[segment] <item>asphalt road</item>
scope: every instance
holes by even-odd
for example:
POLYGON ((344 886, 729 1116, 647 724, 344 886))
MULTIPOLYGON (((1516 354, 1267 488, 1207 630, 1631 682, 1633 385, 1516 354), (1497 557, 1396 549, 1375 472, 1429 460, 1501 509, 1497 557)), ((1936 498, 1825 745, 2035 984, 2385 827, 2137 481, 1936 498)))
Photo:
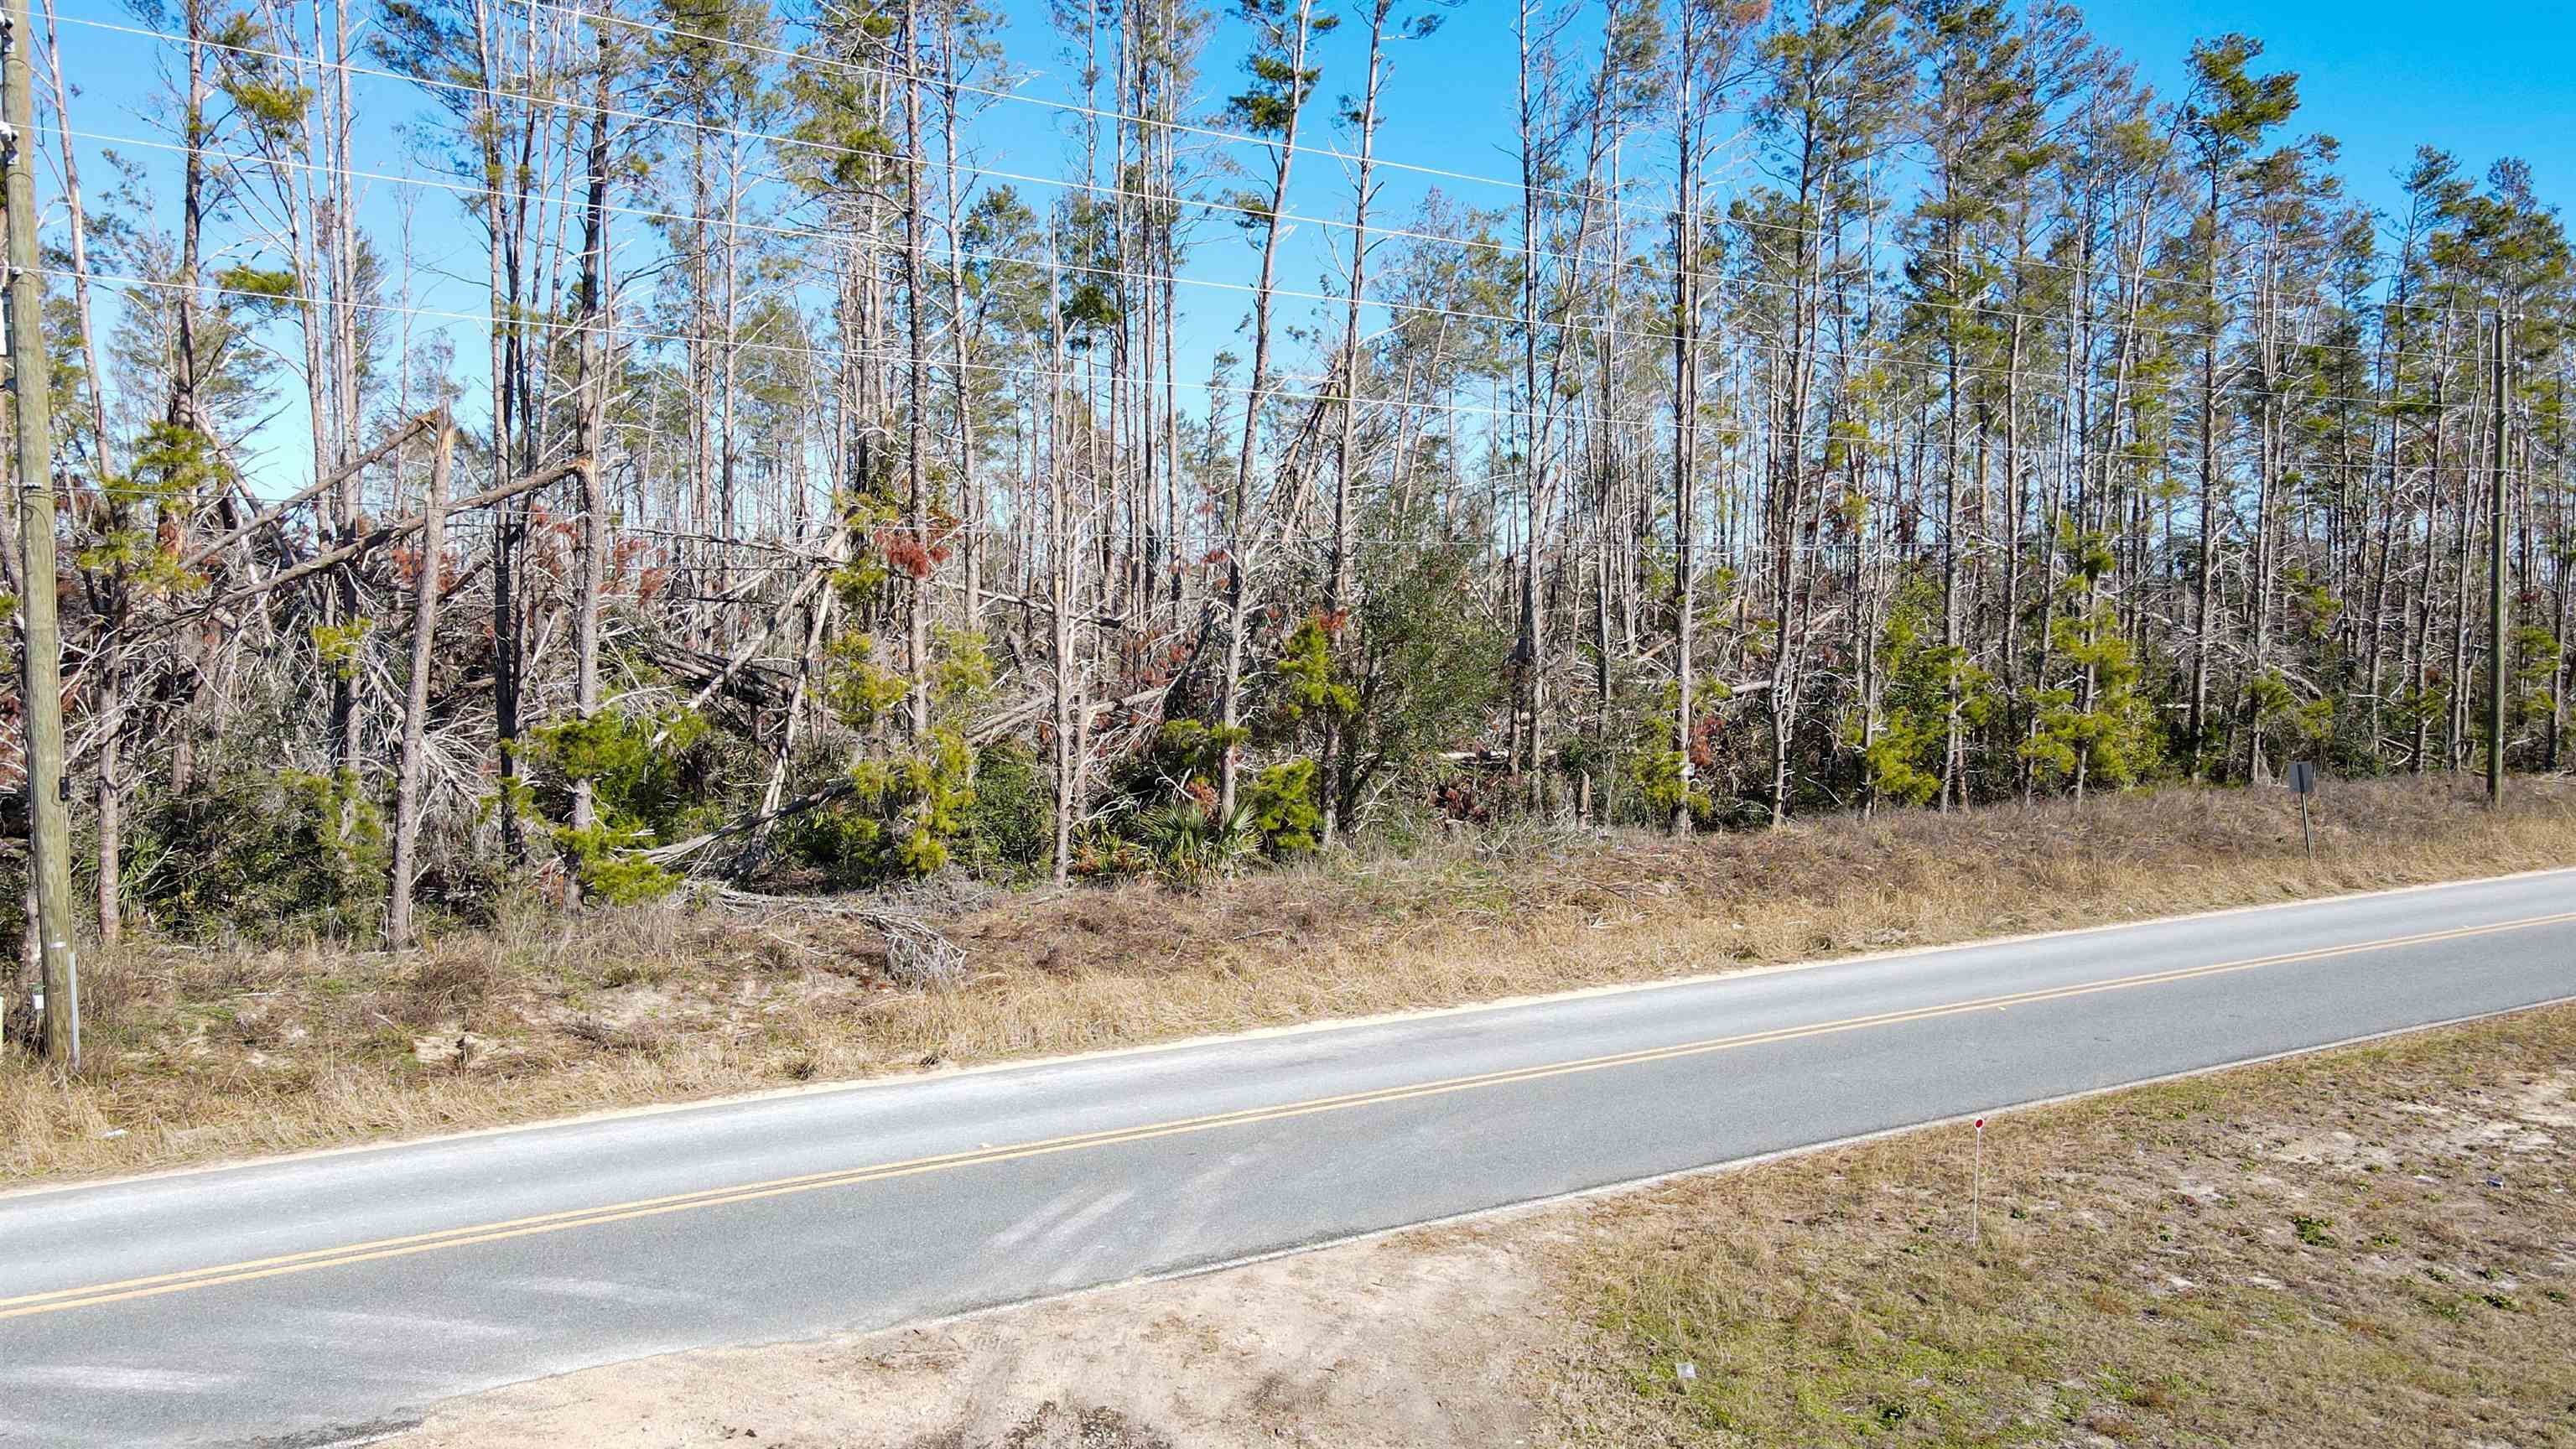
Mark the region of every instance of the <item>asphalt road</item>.
POLYGON ((0 1198, 0 1445, 330 1444, 402 1421, 445 1396, 647 1354, 874 1328, 2425 1024, 2576 997, 2576 872, 2561 872, 1333 1028, 877 1084, 0 1198))

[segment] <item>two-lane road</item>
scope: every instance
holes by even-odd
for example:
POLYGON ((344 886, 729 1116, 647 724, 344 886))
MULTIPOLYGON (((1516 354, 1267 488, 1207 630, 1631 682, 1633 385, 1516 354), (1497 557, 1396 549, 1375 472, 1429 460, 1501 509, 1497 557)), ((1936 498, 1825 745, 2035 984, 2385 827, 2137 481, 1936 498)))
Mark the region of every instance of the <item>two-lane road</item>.
POLYGON ((2576 872, 2552 873, 1051 1063, 865 1085, 0 1198, 0 1445, 329 1443, 458 1393, 644 1354, 862 1329, 1245 1256, 1910 1124, 2576 996, 2576 872))

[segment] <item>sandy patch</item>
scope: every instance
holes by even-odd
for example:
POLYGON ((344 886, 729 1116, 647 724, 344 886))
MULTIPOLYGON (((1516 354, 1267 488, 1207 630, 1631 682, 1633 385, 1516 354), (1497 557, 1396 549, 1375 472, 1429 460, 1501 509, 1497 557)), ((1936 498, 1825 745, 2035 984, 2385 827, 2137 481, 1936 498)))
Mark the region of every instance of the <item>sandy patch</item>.
POLYGON ((933 1326, 813 1342, 654 1358, 522 1385, 448 1405, 392 1444, 408 1449, 690 1449, 704 1445, 801 1449, 1189 1449, 1257 1445, 1503 1449, 1535 1442, 1537 1361, 1572 1330, 1548 1315, 1526 1224, 1486 1223, 1407 1234, 1164 1283, 1134 1285, 933 1326))
POLYGON ((2514 1097, 2515 1116, 2524 1122, 2546 1127, 2576 1129, 2576 1071, 2561 1071, 2534 1079, 2523 1086, 2514 1097))

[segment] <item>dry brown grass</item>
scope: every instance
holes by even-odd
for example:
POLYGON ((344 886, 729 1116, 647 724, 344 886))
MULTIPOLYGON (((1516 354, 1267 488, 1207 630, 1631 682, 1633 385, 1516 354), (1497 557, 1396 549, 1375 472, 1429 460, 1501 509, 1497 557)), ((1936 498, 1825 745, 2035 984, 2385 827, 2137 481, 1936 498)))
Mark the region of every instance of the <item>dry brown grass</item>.
POLYGON ((2002 1117, 1989 1126, 1983 1251, 1968 1244, 1969 1135, 1955 1127, 1914 1133, 1596 1205, 1555 1250, 1562 1289, 1595 1330, 1555 1398, 1571 1443, 1708 1445, 2001 1444, 2546 1446, 2576 1443, 2576 1008, 2560 1009, 2002 1117))
POLYGON ((1112 1048, 1187 1036, 2285 899, 2576 863, 2576 783, 2529 781, 2506 813, 2489 814, 2466 787, 2443 781, 2341 786, 2319 814, 2319 864, 2304 861, 2295 802, 2283 794, 2176 790, 2069 805, 1821 820, 1780 832, 1671 840, 1651 835, 1457 838, 1403 859, 1345 857, 1180 893, 1149 883, 1002 898, 939 921, 968 952, 970 982, 949 995, 900 990, 885 979, 883 944, 857 923, 811 911, 745 916, 658 908, 573 919, 533 916, 399 957, 322 946, 250 954, 141 944, 87 962, 90 1067, 66 1088, 20 1056, 0 1065, 0 1180, 105 1172, 519 1121, 615 1106, 1026 1055, 1112 1048))

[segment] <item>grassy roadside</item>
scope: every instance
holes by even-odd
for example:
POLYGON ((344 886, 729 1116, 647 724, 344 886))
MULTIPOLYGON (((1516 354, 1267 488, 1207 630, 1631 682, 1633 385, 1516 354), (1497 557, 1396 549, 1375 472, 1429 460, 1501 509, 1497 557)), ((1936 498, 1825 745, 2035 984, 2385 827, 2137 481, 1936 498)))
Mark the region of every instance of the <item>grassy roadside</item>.
POLYGON ((1402 859, 1338 858, 1181 894, 1150 883, 951 905, 935 923, 968 951, 969 983, 947 995, 901 990, 884 978, 882 942, 858 923, 821 911, 647 910, 576 919, 528 918, 400 957, 315 945, 287 951, 193 950, 146 942, 88 961, 89 1069, 61 1086, 20 1055, 0 1064, 0 1182, 114 1171, 527 1120, 579 1111, 1022 1055, 1091 1050, 1232 1030, 2408 884, 2576 863, 2576 782, 2530 781, 2500 815, 2452 781, 2396 781, 2338 787, 2319 816, 2317 865, 2305 861, 2294 800, 2278 792, 2170 791, 2024 809, 1819 820, 1777 833, 1692 838, 1543 834, 1449 840, 1402 859))
POLYGON ((2559 1009, 2006 1116, 1989 1125, 1983 1248, 1968 1243, 1969 1136, 1953 1128, 1921 1132, 1603 1203, 1559 1252, 1558 1286, 1592 1330, 1557 1398, 1565 1440, 1586 1445, 2079 1445, 2576 1445, 2576 1009, 2559 1009))

